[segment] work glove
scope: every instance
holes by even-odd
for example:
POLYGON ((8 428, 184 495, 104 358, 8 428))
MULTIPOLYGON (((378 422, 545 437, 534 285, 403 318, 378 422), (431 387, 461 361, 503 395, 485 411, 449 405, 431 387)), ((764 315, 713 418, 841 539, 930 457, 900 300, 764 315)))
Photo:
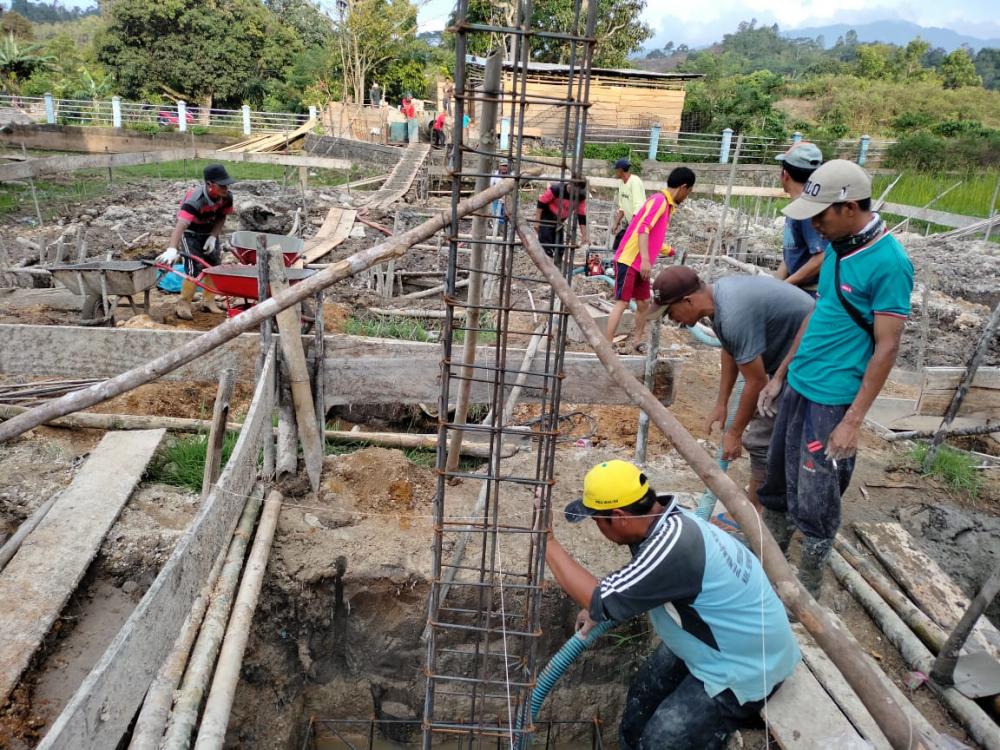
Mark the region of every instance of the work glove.
POLYGON ((179 257, 179 253, 176 247, 168 247, 166 251, 156 257, 156 261, 166 265, 173 266, 179 257))
POLYGON ((218 244, 218 239, 215 235, 211 235, 206 241, 204 245, 204 253, 207 254, 214 252, 218 244))

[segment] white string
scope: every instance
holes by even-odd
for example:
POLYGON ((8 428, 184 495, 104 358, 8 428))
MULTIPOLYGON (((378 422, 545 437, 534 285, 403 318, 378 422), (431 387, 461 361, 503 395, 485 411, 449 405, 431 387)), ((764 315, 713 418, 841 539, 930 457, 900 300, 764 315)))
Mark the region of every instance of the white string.
POLYGON ((501 628, 503 648, 503 654, 509 730, 511 750, 515 748, 514 729, 514 722, 510 686, 509 663, 504 595, 503 584, 503 573, 500 534, 496 534, 496 548, 500 602, 501 628))
POLYGON ((765 545, 763 544, 764 534, 762 524, 761 513, 754 511, 757 518, 759 537, 761 541, 760 576, 760 592, 761 642, 762 664, 762 675, 764 691, 763 710, 765 725, 765 748, 770 749, 770 735, 768 711, 768 697, 766 647, 765 618, 765 586, 770 586, 764 568, 764 551, 765 545))

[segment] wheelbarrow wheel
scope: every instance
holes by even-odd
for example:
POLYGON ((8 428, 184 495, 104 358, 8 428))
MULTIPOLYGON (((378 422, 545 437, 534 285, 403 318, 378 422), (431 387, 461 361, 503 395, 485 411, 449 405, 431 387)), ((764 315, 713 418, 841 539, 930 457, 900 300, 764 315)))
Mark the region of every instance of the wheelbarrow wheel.
POLYGON ((92 295, 85 295, 81 309, 81 325, 97 327, 101 326, 114 327, 115 321, 114 310, 112 309, 106 318, 103 314, 103 308, 99 297, 92 295))

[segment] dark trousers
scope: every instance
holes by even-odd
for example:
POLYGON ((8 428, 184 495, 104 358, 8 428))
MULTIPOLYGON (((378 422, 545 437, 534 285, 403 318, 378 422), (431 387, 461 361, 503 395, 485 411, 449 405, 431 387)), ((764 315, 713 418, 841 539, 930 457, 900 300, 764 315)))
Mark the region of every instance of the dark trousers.
POLYGON ((444 131, 439 129, 432 129, 431 133, 432 137, 432 144, 435 146, 444 147, 446 139, 444 131))
POLYGON ((717 750, 723 748, 729 734, 753 721, 763 706, 764 701, 753 701, 742 705, 730 689, 711 698, 703 683, 692 675, 683 661, 662 642, 639 670, 630 685, 619 733, 619 745, 624 750, 717 750))
POLYGON ((614 252, 618 250, 624 238, 625 234, 627 230, 627 226, 618 231, 615 236, 613 248, 614 252))
POLYGON ((537 234, 544 251, 553 261, 557 267, 561 267, 564 251, 564 234, 561 224, 557 229, 556 225, 549 223, 543 222, 539 225, 537 234))
MULTIPOLYGON (((203 259, 211 266, 215 266, 221 264, 221 249, 220 242, 216 243, 215 250, 205 253, 204 246, 211 235, 197 233, 189 230, 184 232, 182 240, 183 246, 182 250, 187 253, 203 259)), ((199 276, 205 268, 202 264, 184 257, 184 266, 186 274, 193 277, 199 276)))
POLYGON ((849 485, 855 463, 855 458, 837 460, 837 469, 825 455, 825 449, 830 435, 843 418, 849 405, 827 406, 812 402, 790 386, 786 386, 782 395, 769 446, 766 482, 758 490, 758 497, 763 506, 771 510, 788 513, 790 519, 805 536, 833 540, 841 521, 841 497, 849 485))

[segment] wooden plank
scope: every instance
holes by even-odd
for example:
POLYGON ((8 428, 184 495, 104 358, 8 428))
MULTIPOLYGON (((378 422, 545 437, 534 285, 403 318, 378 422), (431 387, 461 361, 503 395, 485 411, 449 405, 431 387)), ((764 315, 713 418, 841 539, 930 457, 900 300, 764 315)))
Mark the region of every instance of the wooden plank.
MULTIPOLYGON (((933 620, 948 633, 953 629, 971 601, 936 562, 919 548, 911 535, 898 523, 869 523, 855 522, 853 527, 864 542, 911 599, 933 620)), ((985 616, 980 619, 969 638, 969 648, 988 651, 1000 659, 1000 632, 985 616)))
POLYGON ((966 227, 982 220, 982 217, 972 217, 928 208, 924 208, 895 203, 884 203, 882 209, 884 213, 897 215, 914 219, 927 221, 939 225, 956 228, 966 227))
POLYGON ((837 668, 801 624, 796 623, 791 626, 797 637, 803 659, 809 669, 855 728, 876 750, 892 750, 892 746, 860 699, 837 668))
POLYGON ((352 161, 345 159, 294 154, 272 153, 257 153, 210 151, 203 151, 199 150, 196 157, 214 161, 223 161, 237 163, 248 163, 306 167, 328 169, 347 170, 354 166, 352 161))
MULTIPOLYGON (((199 332, 59 326, 32 326, 0 324, 0 374, 41 376, 110 377, 151 360, 199 336, 199 332)), ((330 404, 363 403, 435 403, 440 391, 441 347, 437 344, 341 335, 325 336, 326 398, 330 404)), ((259 334, 244 334, 163 377, 167 381, 183 380, 215 383, 221 369, 235 368, 237 382, 254 382, 254 365, 259 345, 259 334)), ((562 400, 567 403, 629 404, 624 391, 613 386, 604 367, 592 353, 568 352, 565 358, 562 400)), ((657 366, 654 393, 665 404, 673 402, 675 362, 662 359, 657 366)), ((626 356, 621 358, 628 370, 641 377, 646 359, 641 356, 626 356)), ((529 377, 523 398, 536 401, 542 383, 538 377, 529 377)), ((509 349, 508 367, 517 368, 524 354, 524 349, 509 349)), ((480 362, 492 362, 493 347, 489 345, 480 348, 480 362)), ((474 383, 476 399, 485 398, 487 385, 474 383)))
MULTIPOLYGON (((958 386, 965 372, 965 367, 929 367, 924 370, 923 379, 921 385, 922 390, 933 391, 954 391, 958 386)), ((1000 389, 1000 367, 981 367, 977 370, 971 386, 986 389, 1000 389)))
POLYGON ((0 165, 0 181, 24 179, 91 168, 104 168, 130 166, 142 164, 166 162, 194 158, 196 149, 185 148, 155 151, 77 156, 63 156, 33 159, 24 162, 0 165))
POLYGON ((766 715, 769 731, 783 750, 810 750, 843 747, 851 742, 861 743, 861 737, 804 663, 800 663, 793 673, 767 702, 766 715))
POLYGON ((316 236, 307 242, 300 262, 304 264, 314 262, 330 252, 339 245, 349 236, 354 224, 357 212, 353 209, 345 209, 337 207, 332 207, 316 236))
POLYGON ((105 435, 71 483, 24 542, 0 575, 0 644, 0 705, 5 702, 90 565, 106 535, 138 483, 165 433, 163 429, 132 432, 110 432, 105 435))
MULTIPOLYGON (((964 374, 964 368, 927 368, 916 410, 921 415, 941 416, 945 413, 964 374)), ((989 367, 979 369, 960 407, 958 415, 965 416, 974 414, 989 415, 1000 413, 1000 367, 989 367)))
POLYGON ((157 669, 166 657, 194 600, 201 588, 218 553, 231 537, 246 499, 256 480, 260 453, 264 438, 271 435, 276 354, 273 348, 266 359, 242 432, 223 473, 196 517, 179 541, 154 582, 101 658, 38 746, 36 750, 73 750, 116 747, 127 730, 157 669))

